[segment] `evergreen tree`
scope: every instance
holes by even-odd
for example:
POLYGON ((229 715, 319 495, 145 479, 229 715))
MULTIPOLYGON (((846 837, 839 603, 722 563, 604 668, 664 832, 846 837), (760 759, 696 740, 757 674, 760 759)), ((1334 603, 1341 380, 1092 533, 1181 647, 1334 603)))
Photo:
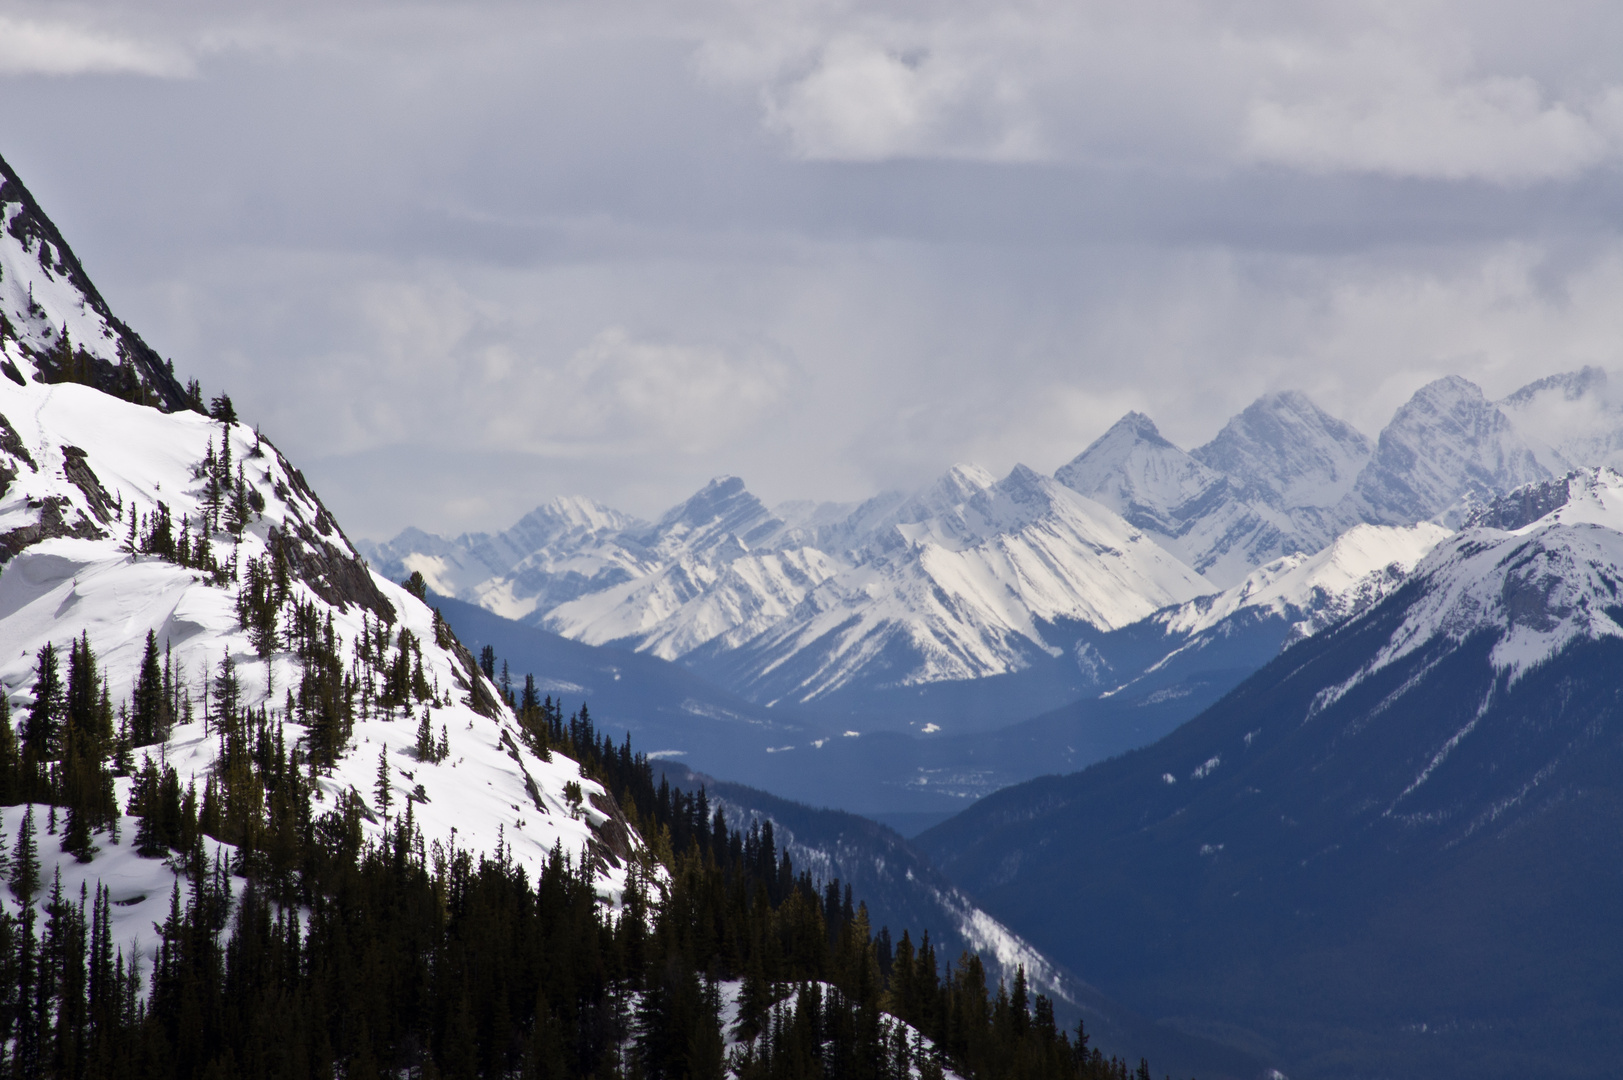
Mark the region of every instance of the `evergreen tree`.
POLYGON ((171 721, 167 694, 165 690, 163 669, 160 664, 155 632, 149 629, 132 696, 132 709, 130 717, 130 739, 134 746, 146 746, 166 739, 171 721))
POLYGON ((438 757, 430 720, 430 709, 424 707, 416 734, 415 755, 419 761, 428 762, 438 761, 438 757))
POLYGON ((380 750, 374 790, 375 800, 380 813, 386 821, 389 816, 391 808, 392 787, 387 757, 387 748, 383 746, 380 750))
POLYGON ((228 428, 237 421, 237 416, 231 399, 228 394, 222 393, 211 400, 209 412, 210 417, 228 428))
POLYGON ((223 728, 229 730, 235 725, 241 706, 241 684, 236 672, 236 664, 227 650, 223 656, 213 683, 214 691, 214 720, 223 728))
POLYGON ((22 904, 29 904, 39 888, 40 865, 37 856, 34 805, 29 802, 19 829, 12 859, 10 885, 13 896, 22 904))
POLYGON ((60 675, 57 653, 52 643, 48 642, 40 649, 36 659, 36 677, 33 689, 34 702, 31 707, 23 738, 25 749, 36 761, 44 761, 54 756, 59 731, 65 711, 65 694, 60 675))

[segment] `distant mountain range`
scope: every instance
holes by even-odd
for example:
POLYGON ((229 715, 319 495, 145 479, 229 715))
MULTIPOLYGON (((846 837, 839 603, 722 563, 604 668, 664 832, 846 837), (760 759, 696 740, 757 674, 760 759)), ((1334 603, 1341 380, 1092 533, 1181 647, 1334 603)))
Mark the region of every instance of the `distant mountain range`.
POLYGON ((1495 403, 1458 376, 1419 389, 1373 442, 1296 392, 1268 394, 1231 419, 1211 442, 1188 453, 1163 438, 1148 417, 1131 412, 1051 478, 1019 466, 1000 480, 973 466, 956 466, 918 493, 887 493, 857 505, 794 503, 769 510, 735 477, 719 478, 651 524, 582 498, 554 499, 502 533, 436 537, 415 529, 362 549, 381 573, 399 578, 420 570, 436 591, 582 642, 612 645, 675 660, 749 701, 847 708, 875 693, 1019 673, 1071 652, 1082 635, 1117 631, 1160 610, 1237 584, 1277 558, 1319 552, 1354 525, 1459 524, 1477 507, 1502 492, 1579 467, 1623 460, 1623 413, 1609 402, 1604 372, 1588 369, 1536 382, 1495 403))
POLYGON ((1268 394, 1231 419, 1211 442, 1188 453, 1163 438, 1148 417, 1131 412, 1051 478, 1019 466, 1002 478, 960 465, 920 492, 882 494, 859 505, 795 503, 769 510, 735 476, 718 479, 650 524, 582 498, 554 499, 503 533, 444 538, 409 529, 387 544, 359 546, 385 577, 422 572, 436 592, 472 606, 446 608, 457 631, 540 673, 561 654, 559 638, 677 664, 698 678, 715 716, 758 712, 751 724, 669 715, 672 704, 617 713, 615 721, 717 775, 745 778, 780 794, 912 823, 939 819, 992 790, 1055 770, 1074 769, 1152 741, 1198 713, 1292 642, 1364 609, 1398 586, 1422 555, 1496 495, 1586 464, 1623 463, 1623 411, 1611 403, 1605 373, 1593 368, 1538 381, 1495 403, 1464 379, 1445 377, 1418 390, 1373 442, 1299 393, 1268 394))

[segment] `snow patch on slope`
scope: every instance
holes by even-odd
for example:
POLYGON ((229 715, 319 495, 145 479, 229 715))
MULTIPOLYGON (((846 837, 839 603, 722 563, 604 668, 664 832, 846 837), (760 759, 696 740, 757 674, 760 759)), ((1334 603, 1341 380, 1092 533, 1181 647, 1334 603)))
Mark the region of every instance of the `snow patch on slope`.
POLYGON ((1623 636, 1623 629, 1610 613, 1623 599, 1623 474, 1605 467, 1571 473, 1567 478, 1567 502, 1517 529, 1505 530, 1479 526, 1465 529, 1438 546, 1414 571, 1424 586, 1389 641, 1352 679, 1321 694, 1325 705, 1381 669, 1440 638, 1458 643, 1479 632, 1491 632, 1497 639, 1490 656, 1494 668, 1513 679, 1579 639, 1623 636))
POLYGON ((1243 609, 1258 609, 1296 619, 1296 633, 1303 637, 1372 606, 1408 577, 1420 560, 1452 532, 1429 521, 1406 527, 1363 525, 1354 526, 1324 549, 1313 554, 1287 556, 1253 572, 1238 585, 1212 598, 1202 598, 1156 617, 1172 632, 1194 634, 1210 629, 1243 609))

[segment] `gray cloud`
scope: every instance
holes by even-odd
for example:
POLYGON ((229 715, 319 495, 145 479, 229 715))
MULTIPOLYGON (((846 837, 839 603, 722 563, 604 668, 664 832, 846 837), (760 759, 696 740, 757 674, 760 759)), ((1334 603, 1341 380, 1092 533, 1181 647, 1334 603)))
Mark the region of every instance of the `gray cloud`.
POLYGON ((1617 362, 1623 258, 1615 169, 1623 138, 1623 59, 1613 54, 1619 16, 1602 3, 1510 4, 953 3, 912 4, 286 5, 219 11, 204 5, 0 5, 0 23, 29 27, 31 46, 0 32, 0 149, 24 174, 113 302, 181 371, 227 389, 308 471, 356 533, 382 537, 411 522, 442 531, 503 525, 546 496, 576 491, 652 514, 719 472, 739 472, 766 497, 853 498, 932 475, 954 460, 1054 468, 1130 407, 1147 410, 1184 444, 1199 443, 1258 392, 1298 386, 1371 433, 1415 386, 1455 371, 1498 393, 1556 369, 1617 362))

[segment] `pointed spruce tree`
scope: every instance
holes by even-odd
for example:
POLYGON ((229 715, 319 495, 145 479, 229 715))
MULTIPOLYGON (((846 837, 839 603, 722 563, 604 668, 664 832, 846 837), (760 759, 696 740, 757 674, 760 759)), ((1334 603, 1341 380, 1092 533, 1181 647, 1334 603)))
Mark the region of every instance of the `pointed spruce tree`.
POLYGON ((47 760, 54 756, 65 707, 65 695, 60 673, 57 653, 52 643, 48 642, 40 649, 36 659, 36 677, 33 689, 34 699, 24 731, 23 739, 25 750, 36 762, 47 760))

